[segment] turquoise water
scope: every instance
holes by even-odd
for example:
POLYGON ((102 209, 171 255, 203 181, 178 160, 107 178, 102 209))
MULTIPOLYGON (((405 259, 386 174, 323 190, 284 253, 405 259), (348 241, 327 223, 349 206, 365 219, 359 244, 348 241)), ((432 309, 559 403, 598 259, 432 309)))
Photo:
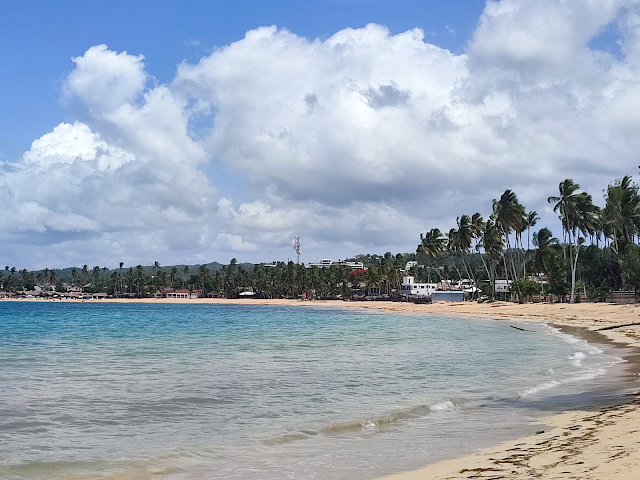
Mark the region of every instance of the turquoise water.
POLYGON ((347 309, 228 305, 176 305, 0 303, 0 479, 102 478, 233 479, 366 479, 414 468, 533 430, 530 421, 549 412, 605 400, 618 392, 605 372, 619 360, 614 354, 542 324, 524 324, 531 332, 519 331, 502 322, 417 315, 386 314, 347 309))

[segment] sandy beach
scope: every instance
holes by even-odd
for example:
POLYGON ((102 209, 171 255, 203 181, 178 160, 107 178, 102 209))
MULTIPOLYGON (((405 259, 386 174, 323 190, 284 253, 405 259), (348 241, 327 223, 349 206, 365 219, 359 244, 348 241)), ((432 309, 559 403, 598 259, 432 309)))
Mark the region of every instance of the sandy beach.
MULTIPOLYGON (((427 466, 423 469, 389 476, 383 480, 470 479, 520 479, 531 478, 554 479, 640 479, 640 396, 631 395, 626 403, 585 411, 567 411, 541 420, 539 433, 534 435, 489 448, 472 455, 427 466)), ((89 302, 128 303, 235 304, 313 307, 358 308, 403 313, 443 314, 464 317, 484 317, 511 323, 524 321, 545 322, 558 326, 573 327, 595 330, 627 324, 639 324, 599 331, 612 342, 631 347, 640 347, 640 305, 589 304, 518 304, 502 302, 488 303, 440 303, 428 305, 417 305, 408 303, 276 300, 174 299, 141 299, 127 300, 109 299, 89 302)), ((4 300, 0 301, 34 301, 34 300, 4 300)))

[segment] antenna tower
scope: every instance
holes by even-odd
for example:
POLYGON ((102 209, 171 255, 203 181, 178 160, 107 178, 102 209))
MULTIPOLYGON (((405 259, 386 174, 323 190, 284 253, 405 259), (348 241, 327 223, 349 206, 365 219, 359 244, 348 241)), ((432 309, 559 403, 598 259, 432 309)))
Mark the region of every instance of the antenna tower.
POLYGON ((296 236, 294 240, 294 247, 293 247, 296 254, 296 264, 300 265, 299 264, 300 254, 300 237, 296 236))

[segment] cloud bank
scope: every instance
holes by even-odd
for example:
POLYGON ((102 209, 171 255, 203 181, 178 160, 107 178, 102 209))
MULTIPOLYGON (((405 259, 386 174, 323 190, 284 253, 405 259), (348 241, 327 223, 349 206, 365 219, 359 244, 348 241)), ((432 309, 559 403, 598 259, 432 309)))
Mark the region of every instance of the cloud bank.
POLYGON ((419 232, 435 226, 445 229, 462 213, 489 213, 491 199, 513 187, 528 208, 537 210, 557 230, 545 201, 564 177, 572 177, 597 197, 611 179, 636 173, 640 136, 640 10, 639 1, 607 0, 489 0, 464 54, 457 55, 424 41, 423 31, 416 29, 395 35, 378 25, 340 31, 326 40, 308 39, 275 27, 261 27, 193 64, 181 63, 172 82, 158 85, 145 69, 144 56, 110 51, 106 45, 95 46, 73 60, 75 67, 65 81, 64 100, 77 104, 84 120, 59 125, 35 141, 19 161, 0 165, 0 229, 6 262, 33 268, 73 264, 164 263, 227 261, 232 255, 248 261, 268 261, 289 256, 294 235, 302 236, 306 261, 367 251, 413 251, 419 232), (601 32, 613 24, 619 29, 620 54, 612 55, 591 46, 601 32))

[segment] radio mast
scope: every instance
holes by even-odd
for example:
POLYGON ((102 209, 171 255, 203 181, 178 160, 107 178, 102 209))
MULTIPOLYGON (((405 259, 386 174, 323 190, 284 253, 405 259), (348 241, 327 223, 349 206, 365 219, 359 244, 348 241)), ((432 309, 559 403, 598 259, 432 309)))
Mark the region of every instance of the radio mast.
POLYGON ((294 247, 293 247, 296 254, 296 264, 300 265, 299 264, 300 252, 300 237, 298 236, 296 236, 294 240, 294 247))

